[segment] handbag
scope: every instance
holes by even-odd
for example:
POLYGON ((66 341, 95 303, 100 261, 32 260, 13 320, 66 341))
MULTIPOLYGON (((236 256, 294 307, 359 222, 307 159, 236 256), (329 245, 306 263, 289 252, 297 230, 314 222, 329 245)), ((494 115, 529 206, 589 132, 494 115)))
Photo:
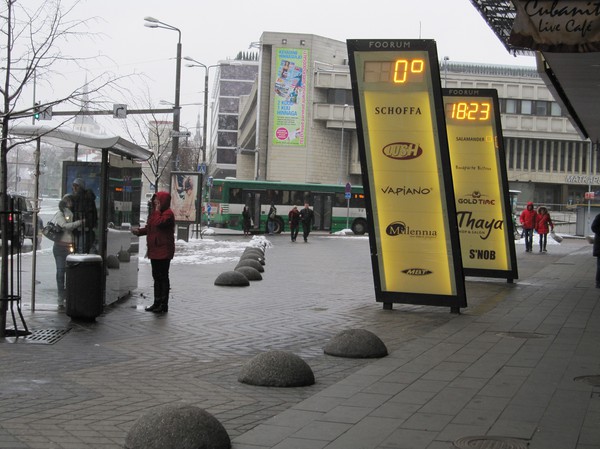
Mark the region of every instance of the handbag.
POLYGON ((553 229, 550 233, 551 238, 557 242, 560 243, 563 241, 563 237, 559 235, 557 235, 553 229))
POLYGON ((60 226, 50 221, 49 220, 42 230, 42 234, 47 238, 53 241, 61 240, 60 239, 64 231, 61 226, 60 226))

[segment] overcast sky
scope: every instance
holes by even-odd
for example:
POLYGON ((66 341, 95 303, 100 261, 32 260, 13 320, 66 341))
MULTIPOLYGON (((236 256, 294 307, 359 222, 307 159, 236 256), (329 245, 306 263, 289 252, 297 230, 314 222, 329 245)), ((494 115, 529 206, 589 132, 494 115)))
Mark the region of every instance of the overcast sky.
MULTIPOLYGON (((126 88, 139 100, 147 90, 158 108, 159 99, 174 101, 177 32, 144 27, 144 17, 151 16, 181 29, 183 56, 190 56, 207 65, 212 65, 221 60, 235 57, 239 51, 247 51, 251 42, 258 41, 263 31, 304 33, 318 35, 342 41, 353 38, 433 39, 437 42, 438 58, 449 57, 451 61, 493 63, 510 65, 531 66, 535 65, 533 57, 514 57, 507 52, 469 0, 404 0, 393 2, 389 0, 306 0, 299 2, 231 0, 82 0, 76 11, 80 18, 98 17, 89 27, 90 31, 102 34, 92 41, 77 42, 61 47, 63 53, 71 55, 105 55, 111 59, 86 63, 91 74, 107 70, 119 75, 135 73, 144 75, 126 88)), ((203 69, 183 66, 181 82, 181 104, 198 103, 203 101, 203 69)), ((84 70, 75 70, 56 82, 52 89, 40 87, 37 98, 48 101, 60 82, 84 84, 86 74, 84 70)), ((182 125, 193 128, 202 105, 183 106, 182 125)), ((19 0, 24 3, 36 3, 40 0, 19 0)))

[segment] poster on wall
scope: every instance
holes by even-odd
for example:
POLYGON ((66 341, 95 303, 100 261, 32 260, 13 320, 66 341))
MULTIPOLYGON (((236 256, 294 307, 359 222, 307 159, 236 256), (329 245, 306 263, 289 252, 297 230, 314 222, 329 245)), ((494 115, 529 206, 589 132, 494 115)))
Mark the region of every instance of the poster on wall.
POLYGON ((506 164, 503 142, 497 92, 493 89, 443 89, 444 105, 460 238, 462 258, 465 275, 506 278, 510 281, 518 278, 506 164))
POLYGON ((347 40, 364 189, 367 197, 367 217, 370 229, 369 235, 376 299, 389 309, 393 303, 400 303, 445 306, 458 313, 460 307, 466 307, 466 297, 446 132, 435 42, 430 40, 347 40))
POLYGON ((175 221, 179 223, 193 223, 197 222, 198 214, 198 194, 199 190, 200 174, 196 172, 172 172, 171 177, 171 208, 175 216, 175 221))
POLYGON ((306 106, 306 80, 308 72, 308 49, 277 48, 276 52, 273 90, 274 88, 273 121, 273 144, 278 145, 305 146, 306 106))

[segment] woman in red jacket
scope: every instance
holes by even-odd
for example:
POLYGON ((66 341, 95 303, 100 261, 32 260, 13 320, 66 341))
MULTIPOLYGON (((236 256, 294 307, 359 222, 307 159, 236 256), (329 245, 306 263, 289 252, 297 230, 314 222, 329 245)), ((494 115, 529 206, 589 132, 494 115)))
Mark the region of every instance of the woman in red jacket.
POLYGON ((546 252, 547 236, 550 230, 553 230, 554 226, 549 213, 546 207, 540 206, 537 211, 536 220, 536 230, 539 234, 539 238, 540 252, 546 252))
POLYGON ((156 193, 152 198, 153 209, 149 216, 145 227, 131 230, 136 235, 147 235, 147 257, 151 260, 152 274, 154 282, 154 303, 144 310, 156 313, 163 313, 168 311, 169 292, 170 288, 169 273, 170 261, 174 257, 175 245, 175 223, 174 214, 170 207, 171 197, 169 193, 160 191, 156 193))
POLYGON ((526 208, 521 212, 520 217, 520 222, 522 226, 524 233, 526 249, 526 252, 531 252, 533 244, 533 232, 535 228, 536 224, 536 213, 533 202, 528 202, 526 208))

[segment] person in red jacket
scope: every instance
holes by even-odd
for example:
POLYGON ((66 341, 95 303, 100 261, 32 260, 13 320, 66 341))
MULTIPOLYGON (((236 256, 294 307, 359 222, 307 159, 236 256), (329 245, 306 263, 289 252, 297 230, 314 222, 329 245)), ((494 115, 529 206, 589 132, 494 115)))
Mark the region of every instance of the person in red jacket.
POLYGON ((526 208, 521 212, 520 217, 520 222, 522 226, 524 233, 526 249, 526 252, 531 252, 533 244, 533 234, 536 224, 536 218, 537 214, 534 208, 533 202, 528 202, 526 208))
POLYGON ((540 206, 537 211, 536 220, 536 226, 535 228, 539 235, 540 252, 546 252, 547 236, 550 230, 553 230, 554 226, 549 213, 546 207, 540 206))
POLYGON ((170 261, 174 257, 175 247, 175 220, 173 211, 170 209, 171 197, 169 193, 160 191, 156 193, 152 198, 153 209, 148 218, 146 226, 142 228, 133 229, 132 233, 139 236, 147 235, 147 257, 151 260, 152 274, 154 282, 154 303, 150 306, 145 308, 146 312, 163 313, 168 311, 168 306, 170 285, 169 274, 170 261))

